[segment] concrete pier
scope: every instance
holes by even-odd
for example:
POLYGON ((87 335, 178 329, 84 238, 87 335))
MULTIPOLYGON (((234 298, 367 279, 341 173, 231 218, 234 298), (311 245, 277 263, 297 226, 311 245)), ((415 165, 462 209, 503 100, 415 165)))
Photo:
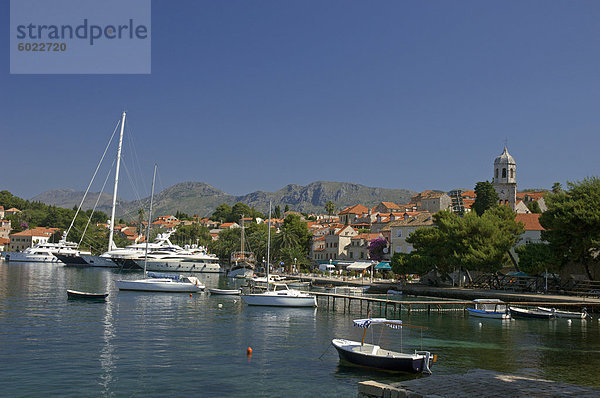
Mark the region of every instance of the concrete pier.
POLYGON ((469 370, 466 374, 444 375, 433 375, 399 383, 385 384, 372 381, 361 382, 358 386, 358 396, 365 398, 404 398, 464 397, 523 397, 527 396, 544 397, 563 397, 567 396, 580 397, 600 397, 599 389, 517 375, 506 374, 482 369, 469 370))

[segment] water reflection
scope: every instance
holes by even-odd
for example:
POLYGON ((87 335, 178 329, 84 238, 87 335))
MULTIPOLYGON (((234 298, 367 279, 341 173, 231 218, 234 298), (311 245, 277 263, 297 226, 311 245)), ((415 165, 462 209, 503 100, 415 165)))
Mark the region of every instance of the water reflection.
MULTIPOLYGON (((337 310, 300 308, 248 307, 238 296, 211 296, 207 294, 120 292, 114 286, 114 279, 139 278, 140 272, 122 273, 113 270, 68 268, 53 264, 5 264, 0 264, 0 369, 3 375, 0 386, 3 396, 35 395, 52 385, 54 395, 150 395, 155 394, 179 396, 242 395, 292 396, 303 395, 356 395, 356 382, 373 379, 385 382, 396 382, 407 376, 381 373, 340 365, 338 355, 330 345, 332 338, 360 339, 362 331, 352 326, 352 319, 363 318, 356 307, 349 313, 336 305, 337 310), (106 304, 67 300, 66 288, 85 291, 110 292, 106 304), (253 347, 253 357, 246 357, 246 348, 253 347), (248 394, 249 384, 253 394, 248 394)), ((480 368, 519 374, 530 374, 549 379, 600 387, 597 371, 600 366, 600 329, 598 321, 524 320, 507 321, 475 319, 460 311, 434 312, 403 311, 388 317, 429 328, 423 332, 405 329, 402 336, 392 329, 368 335, 385 348, 407 351, 423 348, 439 356, 433 373, 448 374, 463 373, 470 369, 480 368)), ((240 281, 212 275, 201 275, 203 283, 210 287, 229 288, 239 285, 240 281)))

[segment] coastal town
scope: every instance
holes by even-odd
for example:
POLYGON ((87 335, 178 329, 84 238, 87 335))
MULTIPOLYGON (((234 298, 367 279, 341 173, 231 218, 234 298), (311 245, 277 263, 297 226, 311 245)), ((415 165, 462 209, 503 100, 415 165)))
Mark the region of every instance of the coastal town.
MULTIPOLYGON (((298 272, 298 264, 310 270, 323 264, 339 271, 370 271, 372 260, 377 260, 381 271, 391 271, 389 264, 395 253, 412 253, 413 247, 407 240, 411 233, 420 228, 430 228, 435 226, 433 215, 441 211, 448 211, 461 216, 472 211, 477 197, 474 190, 458 190, 447 192, 432 190, 424 191, 412 196, 409 203, 399 204, 391 202, 381 202, 373 206, 358 204, 336 211, 332 202, 323 208, 328 211, 321 214, 301 213, 286 209, 278 218, 274 217, 269 220, 263 215, 252 217, 243 216, 239 221, 223 222, 216 217, 204 217, 181 215, 161 215, 155 218, 151 225, 151 231, 172 233, 179 228, 197 226, 203 228, 205 238, 202 243, 210 247, 210 243, 219 240, 223 231, 239 229, 245 222, 245 227, 269 222, 275 233, 280 233, 286 218, 291 215, 304 222, 311 239, 309 247, 304 253, 299 253, 294 265, 289 259, 281 259, 289 271, 298 272), (379 259, 372 259, 368 246, 376 239, 383 239, 386 245, 379 259)), ((542 212, 548 209, 543 196, 552 191, 546 190, 517 191, 516 163, 505 147, 503 151, 493 162, 493 186, 498 194, 498 203, 510 207, 515 213, 515 220, 523 225, 522 234, 511 249, 514 256, 518 258, 515 250, 518 246, 542 242, 541 233, 544 229, 539 221, 542 212)), ((63 231, 58 227, 50 225, 38 226, 11 233, 12 227, 11 219, 16 219, 21 210, 14 208, 5 209, 0 205, 0 250, 20 252, 37 244, 44 244, 56 239, 63 231)), ((127 223, 114 224, 115 233, 126 244, 138 244, 145 241, 146 222, 140 220, 127 223)), ((220 259, 223 265, 228 266, 230 252, 220 259)), ((110 222, 95 224, 100 228, 109 229, 110 222)), ((189 243, 198 244, 199 234, 193 242, 189 238, 189 243)))
POLYGON ((12 0, 0 3, 5 24, 0 79, 0 143, 0 397, 356 397, 361 398, 600 397, 600 161, 599 1, 426 2, 414 1, 294 1, 12 0))

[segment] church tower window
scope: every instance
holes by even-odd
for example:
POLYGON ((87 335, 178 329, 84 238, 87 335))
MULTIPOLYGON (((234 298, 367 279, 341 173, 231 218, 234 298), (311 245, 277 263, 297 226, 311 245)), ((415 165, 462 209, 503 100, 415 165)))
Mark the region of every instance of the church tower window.
POLYGON ((506 168, 503 168, 502 171, 502 178, 506 178, 507 174, 506 172, 506 168))

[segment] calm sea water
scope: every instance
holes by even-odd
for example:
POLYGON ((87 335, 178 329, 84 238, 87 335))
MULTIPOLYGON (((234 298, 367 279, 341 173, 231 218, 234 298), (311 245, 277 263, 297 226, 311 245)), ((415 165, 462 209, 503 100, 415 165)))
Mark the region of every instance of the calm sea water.
MULTIPOLYGON (((53 395, 62 396, 356 396, 358 381, 371 380, 393 382, 417 376, 381 373, 340 365, 335 350, 328 345, 333 337, 360 339, 361 330, 352 327, 352 319, 362 317, 358 312, 330 311, 323 305, 317 309, 291 309, 246 306, 239 297, 158 293, 117 292, 113 283, 115 279, 140 277, 139 273, 120 274, 112 270, 70 268, 54 265, 1 263, 0 268, 0 395, 9 397, 53 395), (111 292, 106 303, 67 300, 66 289, 111 292), (251 358, 245 355, 248 346, 254 350, 251 358)), ((387 328, 373 337, 384 348, 428 349, 440 358, 432 370, 437 373, 463 373, 474 367, 539 377, 600 388, 600 330, 597 316, 593 321, 539 320, 504 321, 475 319, 459 311, 440 313, 401 313, 404 322, 429 327, 422 337, 419 331, 405 330, 402 334, 387 328)), ((213 275, 200 275, 207 287, 228 287, 226 278, 213 275)))

